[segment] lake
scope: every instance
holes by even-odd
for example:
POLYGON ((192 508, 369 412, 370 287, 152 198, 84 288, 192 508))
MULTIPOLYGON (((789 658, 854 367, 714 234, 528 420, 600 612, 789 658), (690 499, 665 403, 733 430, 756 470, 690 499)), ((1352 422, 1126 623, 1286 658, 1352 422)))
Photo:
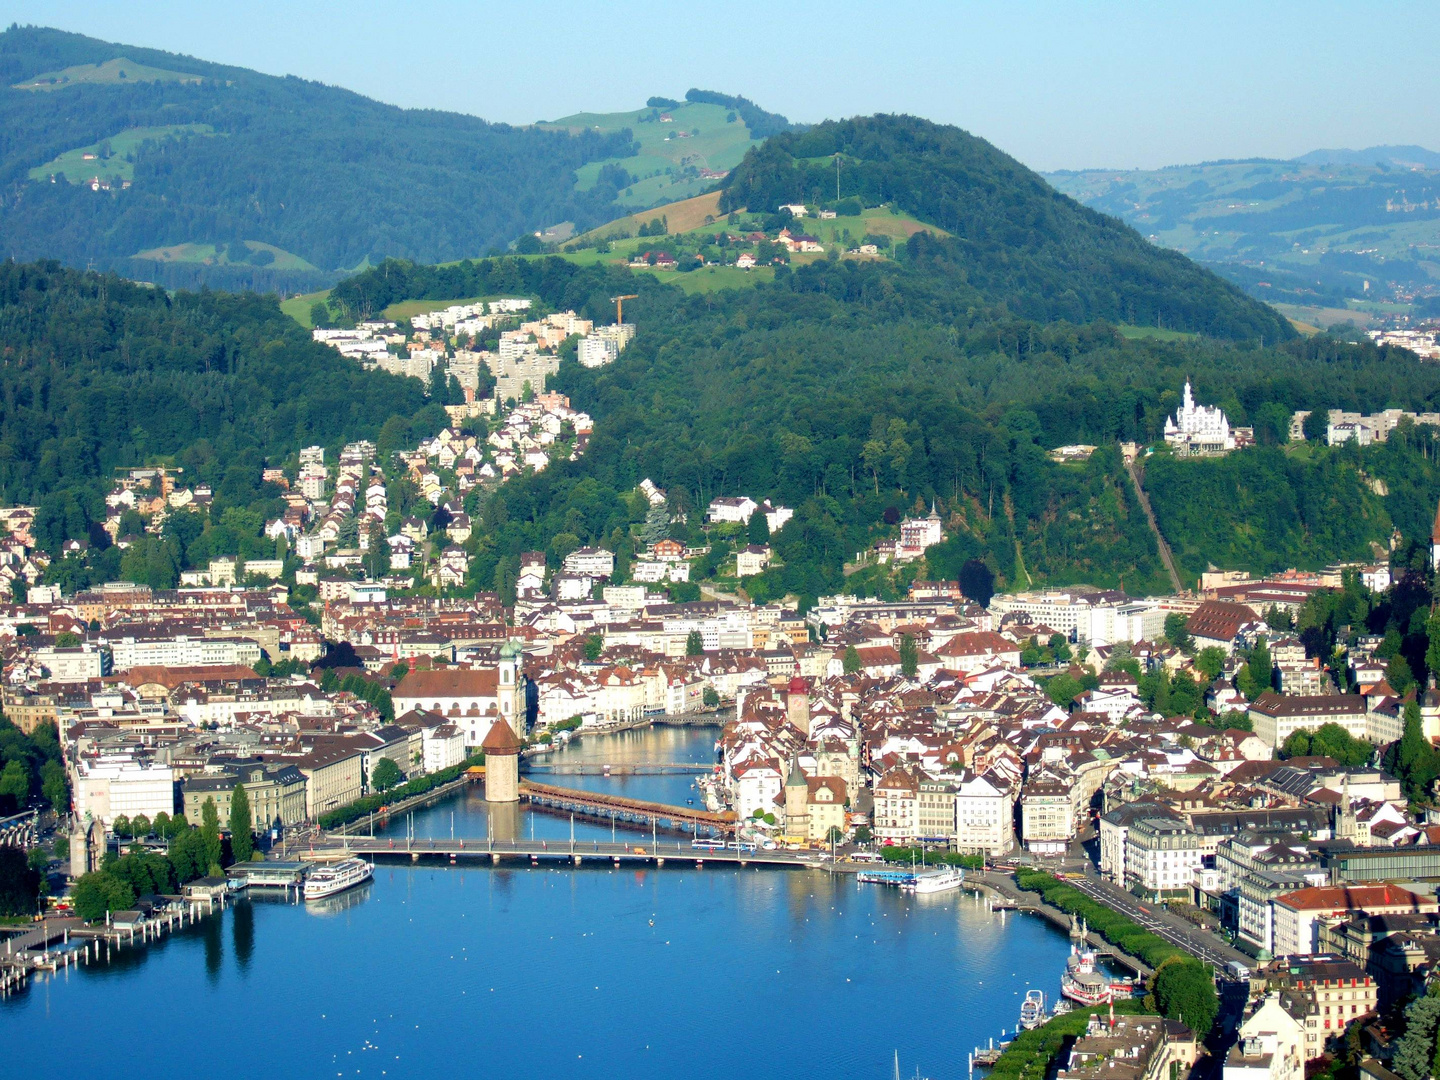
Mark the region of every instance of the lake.
MULTIPOLYGON (((45 1070, 64 1077, 100 1072, 109 1080, 196 1071, 204 1077, 451 1076, 790 1078, 802 1075, 879 1080, 892 1075, 897 1050, 902 1072, 947 1080, 965 1076, 967 1050, 1014 1026, 1026 988, 1041 987, 1053 999, 1068 947, 1066 937, 1038 918, 992 915, 968 892, 915 897, 822 871, 678 866, 654 869, 379 864, 373 882, 320 906, 256 899, 150 946, 122 952, 118 961, 35 979, 27 991, 0 1005, 0 1030, 12 1046, 44 1047, 45 1070)), ((484 837, 498 826, 538 837, 569 838, 569 817, 523 810, 492 820, 476 788, 389 825, 395 835, 484 837)), ((551 761, 711 762, 716 728, 664 728, 578 740, 551 761)), ((696 798, 691 776, 538 776, 539 780, 669 802, 696 798)), ((609 838, 611 827, 575 821, 576 839, 609 838)))

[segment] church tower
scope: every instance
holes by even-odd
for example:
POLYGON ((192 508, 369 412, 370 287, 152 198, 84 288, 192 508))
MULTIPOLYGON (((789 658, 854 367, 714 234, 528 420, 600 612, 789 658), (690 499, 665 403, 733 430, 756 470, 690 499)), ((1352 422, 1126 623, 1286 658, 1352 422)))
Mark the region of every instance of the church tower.
POLYGON ((500 650, 498 671, 497 702, 500 716, 508 721, 513 732, 523 731, 524 725, 523 711, 517 716, 517 694, 519 690, 520 675, 523 665, 523 646, 516 640, 507 640, 500 650))

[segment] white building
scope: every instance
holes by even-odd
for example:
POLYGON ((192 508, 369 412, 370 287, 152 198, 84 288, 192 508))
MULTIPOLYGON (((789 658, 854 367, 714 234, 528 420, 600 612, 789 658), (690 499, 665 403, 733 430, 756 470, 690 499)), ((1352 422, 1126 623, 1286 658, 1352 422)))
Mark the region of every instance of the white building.
POLYGON ((1236 441, 1224 412, 1217 406, 1199 406, 1194 403, 1190 381, 1186 379, 1181 406, 1172 418, 1167 419, 1163 438, 1181 454, 1186 456, 1220 454, 1236 449, 1236 441))
POLYGON ((718 497, 709 504, 707 514, 710 521, 718 523, 747 523, 759 505, 749 498, 743 497, 718 497))
POLYGON ((120 815, 130 819, 142 814, 152 821, 161 812, 172 815, 176 812, 174 771, 168 766, 142 764, 127 757, 105 757, 94 761, 82 759, 74 766, 72 780, 76 816, 83 820, 87 815, 103 822, 108 830, 120 815))
POLYGON ((608 550, 592 547, 582 547, 569 554, 564 561, 563 568, 566 573, 597 578, 610 578, 614 569, 614 554, 608 550))
POLYGON ((1236 1043, 1227 1056, 1223 1071, 1223 1080, 1302 1080, 1305 1066, 1304 1035, 1302 1024, 1281 1004, 1279 993, 1271 993, 1254 1013, 1240 1025, 1236 1043))
POLYGON ((966 771, 959 780, 955 796, 955 849, 961 852, 999 856, 1009 851, 1013 845, 1013 799, 1009 791, 996 785, 991 777, 975 775, 966 771))
POLYGON ((1170 817, 1146 817, 1135 821, 1129 826, 1125 850, 1125 881, 1129 888, 1139 887, 1145 895, 1152 897, 1184 891, 1187 895, 1196 869, 1202 861, 1200 836, 1183 822, 1170 817))

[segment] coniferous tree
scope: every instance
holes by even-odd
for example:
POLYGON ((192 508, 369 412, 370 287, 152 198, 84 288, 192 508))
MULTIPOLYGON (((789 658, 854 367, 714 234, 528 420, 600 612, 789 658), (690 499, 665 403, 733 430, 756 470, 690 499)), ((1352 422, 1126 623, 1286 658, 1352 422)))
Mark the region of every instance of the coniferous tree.
POLYGON ((203 842, 203 850, 207 875, 217 876, 221 873, 223 849, 217 808, 213 798, 207 797, 202 806, 202 822, 199 833, 203 842))
POLYGON ((909 634, 902 636, 899 652, 902 672, 907 678, 915 678, 918 672, 918 648, 915 638, 909 634))
POLYGON ((232 855, 235 862, 249 862, 254 849, 252 814, 247 791, 242 783, 237 783, 231 798, 229 821, 232 855))

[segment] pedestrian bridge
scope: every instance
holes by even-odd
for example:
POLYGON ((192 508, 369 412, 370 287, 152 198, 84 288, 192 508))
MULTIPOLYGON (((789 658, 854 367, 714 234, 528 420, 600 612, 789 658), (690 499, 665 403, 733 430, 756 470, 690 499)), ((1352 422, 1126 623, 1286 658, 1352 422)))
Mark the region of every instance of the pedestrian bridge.
POLYGON ((711 772, 714 766, 698 763, 668 763, 664 762, 616 763, 556 763, 528 762, 523 766, 526 774, 619 776, 628 775, 702 775, 711 772))
POLYGON ((532 806, 612 821, 711 836, 732 835, 736 828, 736 815, 731 811, 714 812, 702 809, 650 802, 607 793, 593 792, 523 781, 519 785, 520 799, 532 806))
POLYGON ((568 840, 524 840, 392 838, 378 838, 335 835, 334 842, 345 846, 335 852, 368 857, 374 860, 396 858, 417 862, 423 858, 440 858, 456 864, 465 861, 551 863, 566 863, 577 866, 590 862, 606 862, 615 865, 645 865, 664 866, 668 863, 727 865, 760 865, 784 867, 847 870, 853 868, 829 862, 821 853, 786 851, 744 851, 733 848, 694 847, 691 841, 662 840, 631 842, 568 840))

